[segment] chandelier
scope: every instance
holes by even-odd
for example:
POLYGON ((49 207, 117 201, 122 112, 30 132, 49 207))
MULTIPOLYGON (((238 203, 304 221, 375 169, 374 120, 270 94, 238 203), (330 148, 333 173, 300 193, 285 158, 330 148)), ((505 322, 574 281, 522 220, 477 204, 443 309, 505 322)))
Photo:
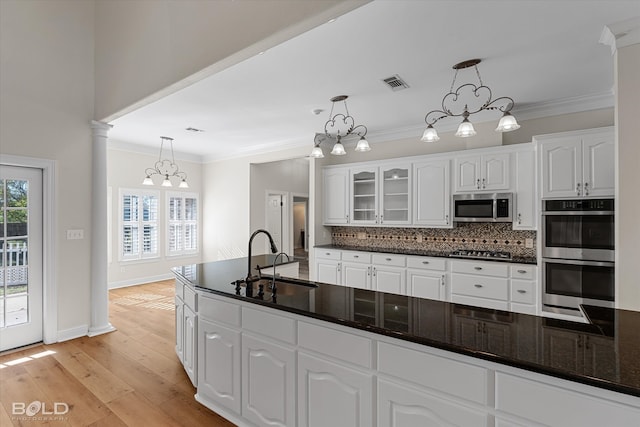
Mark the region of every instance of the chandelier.
POLYGON ((175 163, 173 147, 173 138, 161 136, 161 141, 159 157, 153 168, 147 168, 145 171, 146 176, 143 181, 143 185, 154 185, 152 178, 152 176, 157 175, 165 176, 160 186, 167 187, 172 187, 173 185, 170 178, 177 177, 180 181, 178 188, 189 188, 188 184, 186 181, 187 176, 185 172, 180 171, 178 165, 175 163), (171 155, 171 159, 163 159, 162 157, 165 141, 170 145, 171 155))
POLYGON ((476 135, 473 125, 469 120, 470 115, 486 110, 498 110, 504 114, 495 130, 499 132, 506 132, 515 130, 521 127, 510 112, 515 104, 511 97, 502 97, 492 100, 492 93, 489 87, 484 85, 480 76, 477 66, 481 61, 480 59, 471 59, 454 65, 455 74, 451 85, 450 92, 443 97, 441 110, 433 110, 426 114, 425 119, 427 126, 421 139, 424 142, 434 142, 440 139, 433 125, 440 120, 447 117, 463 117, 455 136, 461 137, 470 137, 476 135), (458 70, 474 67, 480 85, 472 83, 466 83, 454 89, 458 70), (477 98, 476 107, 472 107, 458 99, 465 93, 465 99, 477 98))
POLYGON ((320 146, 323 141, 336 141, 330 154, 337 155, 345 155, 346 151, 341 141, 342 139, 351 135, 355 135, 360 137, 355 149, 355 151, 362 152, 370 151, 370 147, 368 142, 365 138, 368 129, 363 125, 355 125, 355 119, 349 114, 346 101, 348 97, 347 95, 339 95, 330 99, 332 106, 329 115, 329 119, 325 124, 324 129, 324 133, 317 133, 314 139, 314 147, 311 152, 310 156, 316 158, 323 158, 324 154, 320 146), (344 106, 345 114, 339 113, 333 114, 335 102, 344 102, 344 106))

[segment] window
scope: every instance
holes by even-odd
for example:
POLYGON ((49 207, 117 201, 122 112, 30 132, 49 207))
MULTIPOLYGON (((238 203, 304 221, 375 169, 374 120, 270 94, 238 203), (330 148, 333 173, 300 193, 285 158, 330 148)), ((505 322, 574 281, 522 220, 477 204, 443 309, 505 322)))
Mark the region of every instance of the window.
POLYGON ((154 192, 138 190, 121 190, 121 195, 120 199, 121 205, 121 216, 120 239, 121 237, 120 254, 121 260, 133 260, 158 257, 158 193, 154 192))
POLYGON ((196 194, 181 193, 167 194, 168 202, 168 255, 181 255, 198 253, 198 198, 196 194))

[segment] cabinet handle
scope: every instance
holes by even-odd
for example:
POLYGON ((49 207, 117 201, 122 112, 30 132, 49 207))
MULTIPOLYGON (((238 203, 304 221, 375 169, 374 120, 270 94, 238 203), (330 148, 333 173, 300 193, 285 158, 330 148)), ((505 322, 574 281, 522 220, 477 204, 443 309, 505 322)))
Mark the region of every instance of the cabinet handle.
POLYGON ((516 271, 521 274, 524 274, 528 271, 520 269, 516 271))
POLYGON ((473 268, 476 270, 479 270, 477 271, 484 269, 481 267, 477 266, 473 268))
POLYGON ((371 267, 369 267, 371 266, 367 267, 367 276, 370 276, 371 274, 371 267))
POLYGON ((477 182, 477 189, 480 189, 480 180, 478 177, 477 182))
POLYGON ((580 335, 578 336, 578 340, 577 344, 578 348, 582 348, 582 339, 583 339, 582 335, 580 335))
POLYGON ((585 347, 586 349, 590 349, 590 345, 589 336, 586 336, 585 339, 585 347))
POLYGON ((375 222, 377 225, 378 221, 378 216, 376 213, 375 218, 375 222))
POLYGON ((426 264, 425 265, 430 263, 428 262, 430 261, 422 261, 422 264, 426 264))
POLYGON ((589 186, 588 182, 585 182, 584 185, 584 191, 586 196, 590 195, 589 194, 589 186))
POLYGON ((517 217, 517 221, 519 225, 520 225, 522 221, 521 214, 522 213, 518 213, 517 217))
POLYGON ((580 192, 581 185, 582 184, 578 183, 576 185, 576 191, 577 195, 580 195, 581 191, 580 192))
POLYGON ((517 290, 517 292, 521 294, 524 294, 528 291, 521 289, 517 290))
POLYGON ((393 259, 389 258, 384 259, 387 261, 391 261, 393 259))
POLYGON ((446 224, 449 224, 449 215, 445 215, 445 218, 446 224))
POLYGON ((484 177, 482 180, 482 188, 485 189, 486 187, 486 181, 484 177))
POLYGON ((373 276, 375 277, 377 276, 377 272, 376 267, 373 267, 373 276))
POLYGON ((357 255, 352 256, 357 259, 358 258, 360 257, 357 255))
POLYGON ((477 324, 477 332, 480 333, 482 332, 482 324, 483 323, 479 322, 477 324))
POLYGON ((380 224, 384 223, 383 222, 383 216, 381 213, 380 218, 380 224))
POLYGON ((474 287, 478 288, 482 288, 484 286, 480 284, 474 284, 474 287))
POLYGON ((487 334, 485 333, 487 333, 487 328, 486 323, 483 322, 483 333, 487 334))
POLYGON ((346 217, 346 221, 349 222, 349 216, 347 213, 346 217))
POLYGON ((445 286, 445 275, 442 275, 441 278, 441 285, 444 286, 445 286))

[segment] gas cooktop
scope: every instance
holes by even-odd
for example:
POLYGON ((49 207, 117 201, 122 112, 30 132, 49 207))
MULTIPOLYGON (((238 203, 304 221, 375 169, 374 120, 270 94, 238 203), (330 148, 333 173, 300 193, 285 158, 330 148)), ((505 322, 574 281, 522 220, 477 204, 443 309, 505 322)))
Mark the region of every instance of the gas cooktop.
POLYGON ((454 251, 449 254, 450 257, 466 258, 475 259, 489 259, 512 260, 511 253, 507 252, 493 251, 482 251, 466 250, 460 249, 454 251))

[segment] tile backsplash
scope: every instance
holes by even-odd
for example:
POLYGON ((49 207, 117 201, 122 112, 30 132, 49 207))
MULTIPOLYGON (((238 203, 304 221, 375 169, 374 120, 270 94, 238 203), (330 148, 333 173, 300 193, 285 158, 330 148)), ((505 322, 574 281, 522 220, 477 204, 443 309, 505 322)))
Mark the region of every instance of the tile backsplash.
POLYGON ((382 249, 411 249, 448 252, 459 249, 500 251, 509 252, 514 256, 523 257, 536 257, 536 231, 519 231, 512 230, 512 223, 460 223, 455 227, 450 229, 428 228, 397 228, 337 226, 332 228, 332 244, 339 246, 345 246, 382 249), (533 239, 533 248, 525 248, 526 239, 533 239))

